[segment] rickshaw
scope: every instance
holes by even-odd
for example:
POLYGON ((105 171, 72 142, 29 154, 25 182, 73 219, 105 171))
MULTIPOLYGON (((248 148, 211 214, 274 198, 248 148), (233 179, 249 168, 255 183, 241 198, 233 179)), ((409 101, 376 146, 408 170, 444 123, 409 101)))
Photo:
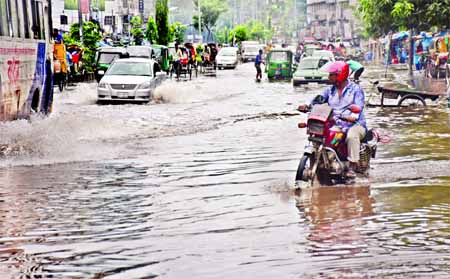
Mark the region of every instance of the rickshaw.
POLYGON ((291 81, 293 74, 293 53, 288 49, 273 49, 268 53, 267 57, 265 71, 267 74, 269 81, 278 80, 282 80, 291 81))
POLYGON ((156 45, 156 44, 151 46, 153 50, 153 52, 155 56, 154 58, 157 62, 161 68, 161 71, 163 71, 169 74, 170 68, 169 52, 169 48, 163 45, 156 45))
POLYGON ((114 60, 128 57, 128 55, 125 48, 121 47, 102 47, 97 50, 95 57, 95 62, 93 66, 94 73, 95 79, 99 82, 114 60))
POLYGON ((189 42, 190 43, 185 43, 184 45, 189 51, 190 55, 189 59, 189 63, 191 66, 191 68, 194 72, 195 70, 195 75, 197 78, 198 74, 198 66, 196 58, 197 55, 196 50, 193 44, 189 42))
POLYGON ((189 57, 187 49, 183 47, 178 47, 181 51, 182 55, 178 63, 172 64, 175 66, 176 64, 176 67, 171 71, 170 72, 171 78, 174 71, 176 74, 177 79, 181 79, 180 78, 182 74, 186 79, 188 74, 190 80, 192 77, 192 68, 189 62, 189 57))
POLYGON ((205 49, 203 55, 203 63, 202 67, 204 75, 215 76, 216 74, 217 66, 216 59, 215 61, 218 52, 217 47, 215 43, 208 43, 205 47, 205 49))

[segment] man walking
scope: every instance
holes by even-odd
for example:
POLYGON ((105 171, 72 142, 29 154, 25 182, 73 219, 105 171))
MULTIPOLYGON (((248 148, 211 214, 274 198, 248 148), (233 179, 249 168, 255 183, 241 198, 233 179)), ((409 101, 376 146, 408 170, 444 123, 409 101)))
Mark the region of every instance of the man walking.
POLYGON ((262 77, 262 75, 261 64, 265 64, 262 58, 263 51, 260 49, 258 54, 255 59, 255 67, 257 71, 256 77, 256 81, 259 82, 261 81, 262 77))

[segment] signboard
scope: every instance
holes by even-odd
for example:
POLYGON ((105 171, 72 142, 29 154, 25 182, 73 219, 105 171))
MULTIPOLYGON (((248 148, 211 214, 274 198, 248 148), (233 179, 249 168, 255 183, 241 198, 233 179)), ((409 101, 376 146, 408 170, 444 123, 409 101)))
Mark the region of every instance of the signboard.
POLYGON ((144 0, 139 0, 139 13, 143 14, 144 12, 144 0))
MULTIPOLYGON (((92 0, 90 1, 92 10, 103 11, 105 11, 105 0, 92 0)), ((67 10, 78 10, 78 0, 64 0, 64 9, 67 10)), ((89 0, 81 0, 81 10, 83 14, 85 14, 89 13, 89 0)))

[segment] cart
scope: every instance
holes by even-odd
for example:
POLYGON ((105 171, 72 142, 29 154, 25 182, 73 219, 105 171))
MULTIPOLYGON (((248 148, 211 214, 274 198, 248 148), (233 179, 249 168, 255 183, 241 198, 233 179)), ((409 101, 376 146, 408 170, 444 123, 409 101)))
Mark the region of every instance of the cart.
MULTIPOLYGON (((426 98, 432 101, 436 101, 442 94, 436 93, 431 91, 427 91, 407 88, 397 88, 391 85, 387 85, 383 86, 377 86, 378 91, 381 93, 381 101, 379 106, 384 107, 420 107, 426 106, 426 98), (389 99, 398 100, 396 105, 385 105, 385 99, 389 99)), ((376 106, 378 105, 369 104, 369 106, 376 106)))

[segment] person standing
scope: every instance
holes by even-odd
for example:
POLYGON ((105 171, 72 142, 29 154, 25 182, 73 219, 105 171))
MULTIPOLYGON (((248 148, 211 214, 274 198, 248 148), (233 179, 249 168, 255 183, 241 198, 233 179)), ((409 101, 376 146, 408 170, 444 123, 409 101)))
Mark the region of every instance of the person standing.
POLYGON ((264 52, 260 49, 258 54, 255 59, 255 67, 257 71, 256 75, 256 79, 259 83, 260 80, 261 82, 262 76, 261 64, 265 64, 262 57, 263 53, 264 52))

